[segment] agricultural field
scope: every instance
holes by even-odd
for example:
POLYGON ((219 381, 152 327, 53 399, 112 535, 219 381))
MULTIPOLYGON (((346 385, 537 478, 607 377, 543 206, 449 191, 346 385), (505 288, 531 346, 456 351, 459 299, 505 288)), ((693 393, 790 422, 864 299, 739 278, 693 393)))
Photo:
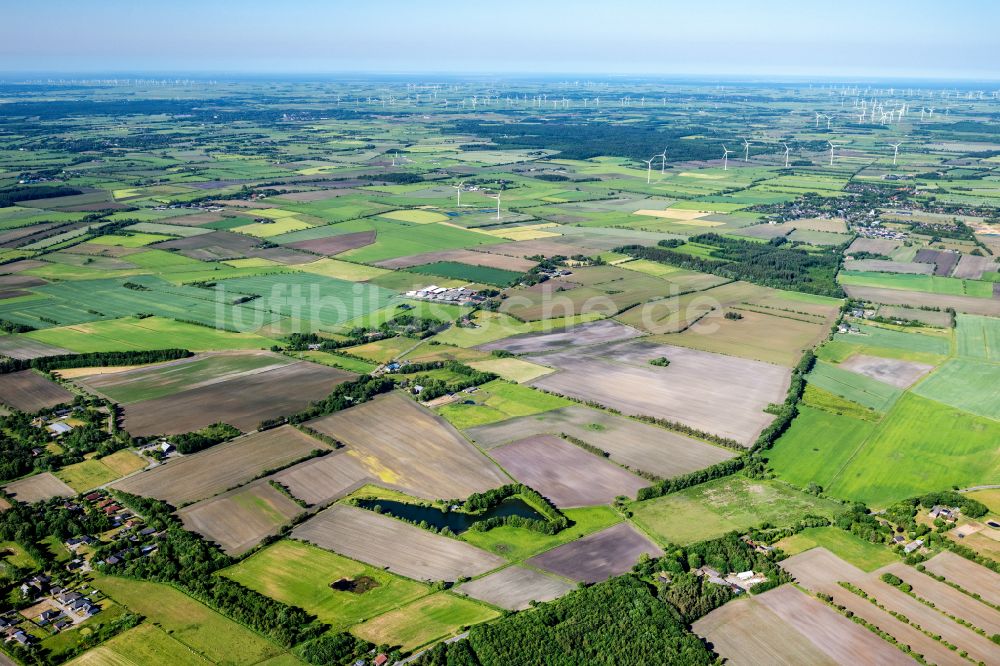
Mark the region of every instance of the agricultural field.
POLYGON ((662 543, 685 544, 718 537, 732 530, 742 530, 767 522, 777 526, 789 525, 805 515, 818 515, 833 517, 844 509, 840 503, 801 492, 780 482, 748 479, 741 474, 709 482, 658 498, 632 504, 635 523, 662 543))
POLYGON ((355 626, 352 631, 358 636, 376 644, 392 643, 401 645, 404 649, 411 650, 435 640, 460 633, 462 627, 487 621, 499 616, 498 612, 481 604, 460 598, 445 591, 416 601, 355 626))
POLYGON ((210 497, 251 480, 264 471, 279 468, 309 455, 315 450, 328 450, 329 446, 289 426, 282 427, 251 434, 169 462, 114 484, 114 488, 130 493, 159 499, 179 507, 210 497))
POLYGON ((0 402, 10 408, 28 413, 32 413, 61 404, 72 402, 74 394, 48 378, 31 370, 23 371, 0 375, 0 402))
POLYGON ((526 561, 528 565, 578 582, 595 583, 626 572, 634 565, 643 554, 655 557, 663 552, 646 536, 627 523, 621 523, 545 552, 526 561))
MULTIPOLYGON (((161 396, 130 403, 125 407, 125 429, 136 435, 175 434, 202 428, 213 423, 224 422, 246 432, 256 429, 261 421, 293 413, 305 408, 313 401, 328 395, 334 387, 353 378, 354 374, 330 367, 303 361, 286 364, 274 364, 265 371, 236 373, 232 378, 207 382, 161 396)), ((119 380, 122 375, 111 375, 119 380)))
POLYGON ((943 611, 978 626, 999 620, 998 612, 974 599, 933 580, 912 568, 898 562, 867 574, 822 548, 815 548, 783 560, 781 565, 809 592, 832 595, 834 603, 843 605, 855 615, 879 627, 897 640, 935 663, 949 663, 953 658, 953 651, 944 643, 931 637, 937 636, 975 660, 991 661, 997 653, 996 645, 987 638, 948 618, 943 611), (912 596, 880 579, 883 572, 892 573, 914 587, 912 596), (841 586, 841 582, 849 583, 869 596, 867 600, 841 586), (904 615, 910 621, 905 623, 893 616, 889 612, 904 615), (930 636, 919 630, 916 626, 930 630, 930 636), (872 596, 881 607, 869 601, 872 596), (931 603, 926 605, 918 599, 924 599, 931 603))
POLYGON ((64 467, 56 472, 56 476, 77 492, 81 492, 105 485, 120 478, 142 470, 149 464, 142 457, 127 450, 123 450, 102 458, 93 458, 64 467))
POLYGON ((843 560, 864 571, 872 571, 899 561, 897 556, 883 545, 871 543, 860 538, 847 531, 834 527, 813 527, 802 531, 778 541, 775 545, 789 555, 794 555, 815 548, 824 548, 843 560))
POLYGON ((513 442, 491 450, 490 454, 511 476, 539 492, 559 507, 566 508, 610 503, 618 496, 634 497, 648 482, 558 437, 550 435, 541 435, 513 442))
POLYGON ((461 541, 438 535, 393 518, 384 516, 364 509, 338 504, 320 513, 294 528, 291 536, 333 552, 418 581, 456 580, 465 576, 475 576, 502 566, 505 560, 461 541))
POLYGON ((509 610, 523 610, 529 607, 532 601, 543 602, 550 601, 563 595, 574 589, 573 585, 567 581, 519 566, 512 566, 464 584, 457 588, 457 593, 509 610))
POLYGON ((427 595, 430 591, 427 586, 397 576, 300 541, 282 540, 267 547, 222 572, 225 576, 280 601, 305 609, 337 630, 342 630, 427 595), (356 586, 341 584, 338 589, 337 582, 350 583, 356 586))
POLYGON ((844 664, 849 663, 912 664, 912 659, 861 626, 842 616, 818 600, 787 584, 759 595, 729 603, 697 621, 693 627, 694 631, 712 644, 716 652, 732 664, 844 664))
POLYGON ((606 452, 611 460, 634 470, 639 470, 667 478, 691 472, 734 457, 735 451, 712 445, 673 432, 601 410, 575 405, 534 415, 526 416, 468 429, 464 432, 481 447, 489 449, 527 437, 542 435, 568 435, 606 452))
POLYGON ((78 492, 50 472, 43 472, 13 482, 3 486, 3 491, 12 499, 25 503, 32 503, 49 499, 55 497, 74 497, 78 492))
POLYGON ((288 524, 304 510, 290 498, 263 480, 252 483, 183 508, 177 513, 187 530, 200 534, 208 540, 217 543, 227 554, 238 556, 257 545, 265 538, 277 534, 281 528, 288 524))
POLYGON ((461 401, 444 405, 438 409, 438 413, 457 428, 462 430, 498 422, 511 418, 537 414, 571 405, 571 401, 560 397, 540 392, 528 387, 510 383, 499 379, 481 386, 475 393, 464 394, 461 401))
POLYGON ((381 397, 352 409, 308 422, 307 426, 348 446, 347 454, 355 459, 370 477, 418 497, 434 500, 444 497, 464 497, 505 483, 507 479, 493 463, 465 440, 453 427, 427 409, 399 393, 381 397))
POLYGON ((532 359, 555 367, 560 371, 531 382, 532 386, 585 401, 593 401, 630 415, 655 417, 677 422, 749 446, 773 418, 762 411, 768 404, 782 401, 789 382, 789 370, 774 365, 673 346, 633 341, 599 349, 591 348, 539 355, 532 359), (658 358, 667 358, 669 367, 657 367, 648 362, 658 358), (725 410, 720 415, 719 405, 725 405, 725 410), (595 377, 602 377, 598 383, 590 380, 595 377))
MULTIPOLYGON (((168 585, 138 581, 101 575, 96 578, 95 585, 113 599, 135 613, 142 614, 167 635, 167 641, 158 633, 150 638, 173 648, 172 640, 184 647, 175 651, 181 655, 195 653, 211 663, 253 663, 280 655, 283 649, 168 585)), ((116 656, 128 647, 114 650, 116 656)), ((193 663, 205 663, 196 659, 193 663)))

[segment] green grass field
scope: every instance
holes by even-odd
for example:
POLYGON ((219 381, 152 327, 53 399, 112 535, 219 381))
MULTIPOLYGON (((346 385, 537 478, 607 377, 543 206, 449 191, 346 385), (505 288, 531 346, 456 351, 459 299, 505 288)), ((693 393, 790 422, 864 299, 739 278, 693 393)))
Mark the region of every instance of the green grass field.
POLYGON ((80 353, 107 351, 148 350, 170 348, 182 348, 195 351, 265 349, 279 343, 275 340, 250 333, 235 333, 160 317, 136 318, 124 318, 35 331, 24 335, 33 339, 80 353))
POLYGON ((67 666, 130 666, 134 665, 153 666, 207 666, 213 663, 195 652, 188 646, 172 637, 158 627, 147 622, 117 636, 67 663, 67 666))
POLYGON ((102 459, 92 458, 70 465, 58 470, 55 474, 75 491, 81 492, 93 489, 111 482, 125 475, 141 470, 147 465, 147 461, 130 451, 125 450, 116 452, 102 459))
POLYGON ((956 318, 957 346, 957 352, 959 356, 964 356, 996 362, 1000 362, 1000 319, 989 317, 959 314, 956 318))
POLYGON ((843 415, 866 421, 879 421, 882 415, 874 409, 862 405, 825 390, 813 384, 807 384, 802 399, 802 404, 821 409, 836 415, 843 415))
POLYGON ((983 298, 992 298, 992 285, 988 282, 928 275, 884 273, 853 271, 842 271, 837 278, 842 285, 920 291, 936 294, 951 295, 964 295, 983 298))
POLYGON ((24 569, 35 569, 39 564, 25 551, 23 547, 13 541, 2 541, 0 544, 0 555, 5 561, 14 566, 24 569))
POLYGON ((515 283, 523 275, 518 272, 483 266, 478 266, 456 262, 436 262, 429 264, 412 267, 406 270, 412 272, 433 275, 438 275, 449 278, 463 280, 474 283, 479 283, 505 287, 515 283))
POLYGON ((1000 365, 973 358, 956 358, 947 362, 912 389, 912 393, 985 417, 1000 420, 1000 365))
POLYGON ((443 406, 437 411, 460 430, 496 422, 519 416, 525 416, 576 404, 560 397, 543 393, 533 389, 499 380, 482 385, 477 392, 463 396, 462 401, 443 406))
POLYGON ((836 414, 806 405, 800 405, 798 415, 789 428, 766 454, 770 465, 780 478, 798 487, 805 487, 812 482, 826 489, 834 475, 850 458, 861 444, 875 431, 875 425, 870 422, 836 414))
POLYGON ((768 522, 776 526, 789 525, 807 514, 831 517, 842 510, 842 504, 801 492, 778 481, 752 480, 739 474, 702 484, 662 497, 633 504, 634 522, 662 543, 681 545, 718 537, 730 531, 744 529, 768 522))
POLYGON ((865 443, 834 475, 827 488, 827 492, 842 498, 861 501, 879 507, 923 492, 995 482, 1000 476, 1000 422, 970 414, 908 392, 896 404, 865 443))
POLYGON ((271 545, 223 572, 225 576, 282 602, 303 608, 339 631, 406 604, 431 592, 427 586, 340 556, 328 551, 297 541, 283 540, 271 545), (356 578, 366 576, 377 582, 377 587, 359 594, 331 589, 330 584, 342 578, 356 578))
POLYGON ((317 363, 334 367, 360 374, 365 374, 369 373, 377 367, 377 364, 339 354, 320 351, 289 352, 292 357, 311 361, 317 363))
POLYGON ((95 575, 95 586, 116 601, 136 613, 142 614, 176 640, 210 661, 218 663, 255 663, 282 653, 281 648, 168 585, 100 575, 95 575))
POLYGON ((363 263, 373 263, 393 258, 449 249, 469 248, 481 245, 505 242, 505 239, 442 224, 412 224, 388 220, 375 220, 371 222, 377 234, 375 242, 370 245, 345 252, 339 257, 353 261, 363 263))
POLYGON ((785 538, 775 544, 779 548, 788 554, 793 555, 817 547, 825 548, 844 560, 864 571, 872 571, 900 560, 893 552, 883 545, 867 542, 847 531, 834 527, 820 527, 818 528, 808 528, 794 535, 785 538))
POLYGON ((482 604, 442 592, 421 599, 362 624, 356 626, 351 630, 354 634, 375 644, 401 645, 404 650, 411 650, 435 640, 459 633, 463 626, 477 624, 499 616, 498 612, 482 604))
POLYGON ((622 518, 615 510, 608 506, 595 506, 564 510, 565 515, 574 522, 572 526, 554 535, 547 535, 528 529, 503 526, 486 531, 468 530, 462 534, 462 539, 474 545, 516 562, 529 558, 537 554, 577 539, 620 522, 622 518))
POLYGON ((834 365, 819 360, 807 379, 810 384, 864 406, 880 411, 886 411, 898 398, 902 394, 899 389, 857 373, 842 369, 834 365))

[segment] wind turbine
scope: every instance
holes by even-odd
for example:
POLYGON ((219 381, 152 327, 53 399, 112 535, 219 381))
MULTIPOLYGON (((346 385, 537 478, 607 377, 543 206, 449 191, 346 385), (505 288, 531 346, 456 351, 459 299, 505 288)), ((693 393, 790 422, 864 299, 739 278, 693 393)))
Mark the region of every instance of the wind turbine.
POLYGON ((660 172, 662 176, 665 171, 665 165, 666 155, 667 149, 666 151, 666 147, 663 152, 653 157, 661 157, 661 170, 660 172))
POLYGON ((655 156, 648 160, 641 160, 647 163, 647 184, 650 184, 651 180, 651 163, 655 160, 655 156))
POLYGON ((815 114, 815 127, 818 128, 819 126, 819 122, 820 118, 824 115, 817 112, 815 114))
POLYGON ((723 143, 724 155, 724 170, 725 172, 728 168, 728 155, 729 153, 734 151, 729 151, 723 143))
POLYGON ((500 206, 501 202, 501 192, 498 190, 495 198, 497 199, 497 221, 501 220, 500 206))
POLYGON ((785 168, 789 168, 789 154, 790 150, 786 142, 782 144, 784 146, 785 150, 785 168))
POLYGON ((830 141, 827 142, 830 148, 830 166, 834 166, 834 155, 835 145, 830 141))
POLYGON ((897 161, 898 151, 901 144, 901 142, 894 144, 888 144, 894 148, 893 165, 895 168, 897 161))
POLYGON ((744 139, 743 142, 745 150, 745 162, 748 162, 749 151, 750 143, 748 140, 744 139))
POLYGON ((461 182, 457 185, 452 185, 453 188, 456 189, 456 196, 457 198, 456 207, 461 207, 460 196, 464 182, 461 182))

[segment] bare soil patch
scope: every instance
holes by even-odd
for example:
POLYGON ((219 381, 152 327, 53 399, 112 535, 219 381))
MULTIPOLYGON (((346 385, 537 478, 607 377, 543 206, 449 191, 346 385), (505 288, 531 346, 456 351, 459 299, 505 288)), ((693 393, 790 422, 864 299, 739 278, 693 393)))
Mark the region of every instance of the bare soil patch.
POLYGON ((68 350, 37 341, 29 338, 17 336, 0 336, 0 355, 6 356, 21 360, 72 353, 68 350))
POLYGON ((267 470, 279 468, 308 455, 315 450, 327 450, 327 445, 289 426, 282 427, 241 437, 198 453, 181 457, 113 484, 115 488, 129 493, 156 498, 167 502, 176 507, 209 497, 247 482, 267 470))
POLYGON ((53 407, 59 404, 72 402, 74 395, 70 392, 55 382, 31 370, 26 370, 18 372, 0 375, 0 402, 14 409, 29 413, 33 413, 45 408, 53 407))
POLYGON ((998 268, 996 259, 992 257, 969 255, 962 255, 952 274, 953 277, 967 279, 981 279, 984 272, 994 272, 998 268))
POLYGON ((510 610, 523 610, 529 607, 531 601, 544 602, 553 600, 573 590, 575 586, 564 580, 520 566, 512 566, 457 587, 456 592, 493 605, 510 610))
POLYGON ((337 504, 323 511, 295 528, 291 535, 318 546, 416 580, 429 581, 453 581, 465 576, 476 576, 503 565, 505 561, 499 557, 461 541, 438 535, 395 519, 360 508, 337 504))
POLYGON ((935 269, 933 274, 937 276, 948 276, 951 272, 958 262, 961 255, 955 252, 928 249, 924 248, 919 250, 916 254, 914 261, 918 263, 926 263, 934 265, 935 269))
POLYGON ((840 367, 902 389, 906 389, 933 369, 933 365, 894 359, 889 359, 861 354, 856 354, 839 364, 840 367))
POLYGON ((539 435, 504 445, 491 451, 491 456, 516 479, 536 490, 559 507, 567 508, 611 503, 617 495, 624 495, 634 499, 639 489, 648 486, 649 482, 621 468, 558 437, 550 435, 539 435))
POLYGON ((527 564, 573 580, 595 583, 628 571, 644 552, 655 557, 663 553, 654 543, 627 523, 621 523, 528 559, 527 564))
POLYGON ((522 272, 528 271, 538 263, 527 259, 483 251, 458 249, 424 253, 396 258, 376 263, 378 266, 391 269, 399 269, 445 261, 450 261, 468 264, 522 272))
POLYGON ((641 335, 640 331, 612 320, 601 320, 582 324, 551 332, 532 333, 517 335, 476 347, 483 351, 503 350, 518 354, 538 353, 571 347, 575 347, 630 339, 641 335))
POLYGON ((845 252, 847 256, 855 253, 866 252, 873 254, 889 255, 893 251, 901 245, 901 242, 889 239, 877 239, 860 237, 855 239, 845 252))

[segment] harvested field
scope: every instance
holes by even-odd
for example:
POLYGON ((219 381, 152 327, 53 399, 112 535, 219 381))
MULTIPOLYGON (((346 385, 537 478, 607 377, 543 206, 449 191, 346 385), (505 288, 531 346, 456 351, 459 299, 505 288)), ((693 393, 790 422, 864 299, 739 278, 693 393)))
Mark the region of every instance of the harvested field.
POLYGON ((301 463, 269 477, 287 488, 292 495, 310 505, 321 505, 349 494, 366 483, 376 481, 357 458, 342 451, 301 463))
POLYGON ((1000 575, 980 565, 966 559, 949 551, 943 551, 934 557, 924 562, 924 567, 930 572, 960 586, 971 593, 978 594, 985 600, 996 605, 1000 605, 1000 575))
POLYGON ((484 448, 490 449, 522 438, 545 434, 557 435, 565 433, 609 453, 611 460, 628 467, 668 478, 700 469, 735 456, 735 451, 707 444, 664 429, 603 411, 581 406, 571 406, 535 415, 516 418, 467 430, 466 434, 484 448))
POLYGON ((524 240, 493 245, 488 249, 493 253, 524 258, 539 255, 550 257, 558 255, 571 256, 580 254, 589 256, 595 254, 595 249, 599 249, 550 240, 524 240))
POLYGON ((285 247, 289 247, 317 254, 334 255, 353 249, 370 245, 375 241, 377 233, 374 230, 343 234, 310 240, 288 243, 285 247))
POLYGON ((259 351, 205 353, 173 361, 140 367, 132 370, 101 375, 79 382, 92 390, 117 402, 125 404, 161 397, 283 367, 293 362, 288 357, 270 352, 259 351))
MULTIPOLYGON (((892 635, 901 643, 909 646, 933 663, 959 663, 954 653, 942 643, 932 639, 913 627, 915 625, 939 635, 945 640, 968 652, 971 659, 994 663, 1000 655, 1000 647, 969 629, 954 622, 937 610, 929 607, 879 579, 882 569, 867 574, 841 560, 823 548, 815 548, 785 560, 780 564, 802 585, 814 592, 832 595, 835 603, 843 605, 849 610, 892 635), (887 608, 903 615, 909 619, 909 624, 903 623, 865 599, 839 585, 842 580, 861 589, 887 608)), ((923 575, 914 570, 907 578, 923 575)), ((969 598, 968 603, 982 605, 977 601, 969 598)))
POLYGON ((934 264, 871 259, 865 259, 863 260, 845 260, 844 265, 844 270, 857 271, 864 271, 898 273, 920 274, 929 275, 933 273, 935 269, 934 264))
POLYGON ((468 365, 478 370, 494 373, 505 380, 524 383, 549 373, 553 370, 520 358, 490 358, 482 361, 469 361, 468 365))
POLYGON ((628 523, 622 523, 555 548, 528 560, 527 564, 573 580, 595 583, 630 570, 644 552, 654 557, 662 554, 662 550, 628 523))
POLYGON ((996 259, 992 257, 969 255, 962 255, 952 274, 953 277, 965 279, 981 279, 984 272, 993 272, 997 271, 997 264, 996 259))
POLYGON ((614 345, 546 354, 538 358, 539 362, 559 368, 560 372, 532 381, 534 386, 587 401, 594 401, 630 415, 643 415, 681 422, 694 428, 749 445, 774 418, 762 410, 769 404, 783 402, 791 371, 770 364, 667 345, 628 342, 614 345), (668 367, 651 366, 649 360, 666 357, 671 362, 668 367))
POLYGON ((788 584, 748 599, 738 599, 719 608, 694 623, 693 630, 711 644, 714 650, 730 664, 739 665, 776 664, 850 664, 855 663, 910 664, 914 663, 904 653, 822 603, 788 584))
POLYGON ((504 445, 491 451, 491 456, 514 478, 539 492, 561 508, 568 508, 601 504, 610 504, 617 495, 624 495, 634 499, 639 489, 648 486, 649 482, 558 437, 550 435, 539 435, 504 445))
POLYGON ((478 603, 446 592, 442 592, 423 598, 354 626, 351 631, 359 637, 375 644, 398 644, 405 650, 412 650, 436 640, 459 634, 464 627, 482 623, 497 617, 497 612, 478 603))
POLYGON ((0 336, 0 355, 20 360, 72 353, 68 350, 24 337, 11 335, 12 336, 0 336))
MULTIPOLYGON (((918 596, 933 602, 937 608, 956 617, 961 618, 986 631, 987 635, 1000 634, 1000 612, 960 591, 942 582, 936 580, 899 561, 877 570, 879 576, 887 572, 895 575, 913 587, 912 592, 918 596)), ((984 569, 979 565, 969 562, 974 566, 984 569)), ((991 572, 995 578, 996 573, 991 572)))
POLYGON ((508 483, 508 479, 494 464, 470 444, 447 422, 400 393, 392 393, 355 407, 309 422, 308 426, 347 445, 347 454, 352 456, 377 480, 424 499, 438 499, 442 497, 463 497, 508 483))
POLYGON ((502 566, 506 560, 461 541, 438 535, 395 519, 363 509, 339 504, 323 511, 294 529, 291 536, 318 546, 416 580, 436 581, 440 580, 453 581, 465 576, 472 577, 502 566))
POLYGON ((538 264, 528 259, 489 252, 461 249, 455 249, 411 255, 377 262, 378 266, 391 269, 399 269, 441 262, 454 262, 520 272, 526 272, 538 264))
POLYGON ((840 363, 838 367, 857 373, 896 387, 902 389, 908 388, 918 380, 932 370, 934 366, 926 364, 859 354, 855 354, 846 360, 840 363))
POLYGON ((512 566, 481 578, 461 585, 455 592, 509 610, 523 610, 529 607, 531 601, 546 602, 557 598, 573 590, 575 586, 564 580, 519 566, 512 566))
POLYGON ((844 254, 850 256, 855 253, 866 252, 873 254, 890 255, 892 251, 900 246, 901 242, 889 239, 879 239, 859 237, 853 241, 844 254))
POLYGON ((275 534, 304 509, 263 479, 256 482, 181 509, 178 513, 186 529, 200 534, 209 540, 218 543, 228 555, 238 556, 257 545, 264 538, 275 534))
POLYGON ((958 262, 961 254, 954 252, 926 249, 920 249, 916 254, 914 261, 918 263, 924 263, 931 264, 935 267, 933 274, 937 276, 948 276, 951 272, 958 262))
POLYGON ((601 320, 581 324, 557 331, 521 334, 479 346, 478 349, 485 351, 503 350, 518 354, 538 353, 573 347, 612 342, 630 339, 641 335, 640 331, 612 320, 601 320))
POLYGON ((314 450, 327 450, 327 445, 304 434, 289 425, 238 438, 230 442, 220 444, 198 453, 182 457, 114 484, 115 489, 139 495, 157 498, 177 507, 209 497, 250 480, 266 470, 282 467, 307 456, 314 450))
POLYGON ((931 311, 897 306, 879 306, 877 313, 879 316, 904 320, 909 320, 918 321, 931 326, 946 328, 952 325, 952 314, 948 312, 931 311))
POLYGON ((72 497, 77 494, 74 490, 50 472, 44 472, 8 484, 2 488, 7 495, 18 501, 26 503, 32 503, 56 497, 72 497))
POLYGON ((0 375, 0 402, 9 407, 27 413, 33 413, 45 408, 53 407, 59 404, 72 402, 74 395, 55 382, 42 375, 30 370, 26 370, 7 374, 0 375))
POLYGON ((125 428, 134 435, 175 434, 195 430, 217 422, 224 422, 246 432, 255 429, 261 421, 293 413, 306 407, 312 402, 328 395, 334 387, 351 379, 357 375, 334 368, 303 361, 217 383, 130 404, 125 406, 125 428))
POLYGON ((959 312, 992 316, 1000 316, 1000 298, 983 298, 967 296, 939 294, 917 291, 871 287, 864 287, 845 285, 844 289, 851 298, 892 305, 898 305, 916 307, 926 306, 937 307, 943 309, 952 308, 959 312))
POLYGON ((260 249, 260 240, 251 236, 225 231, 216 231, 212 233, 166 241, 157 245, 158 249, 175 250, 183 256, 204 261, 217 261, 251 257, 270 259, 282 264, 299 264, 314 261, 315 255, 284 247, 260 249))

